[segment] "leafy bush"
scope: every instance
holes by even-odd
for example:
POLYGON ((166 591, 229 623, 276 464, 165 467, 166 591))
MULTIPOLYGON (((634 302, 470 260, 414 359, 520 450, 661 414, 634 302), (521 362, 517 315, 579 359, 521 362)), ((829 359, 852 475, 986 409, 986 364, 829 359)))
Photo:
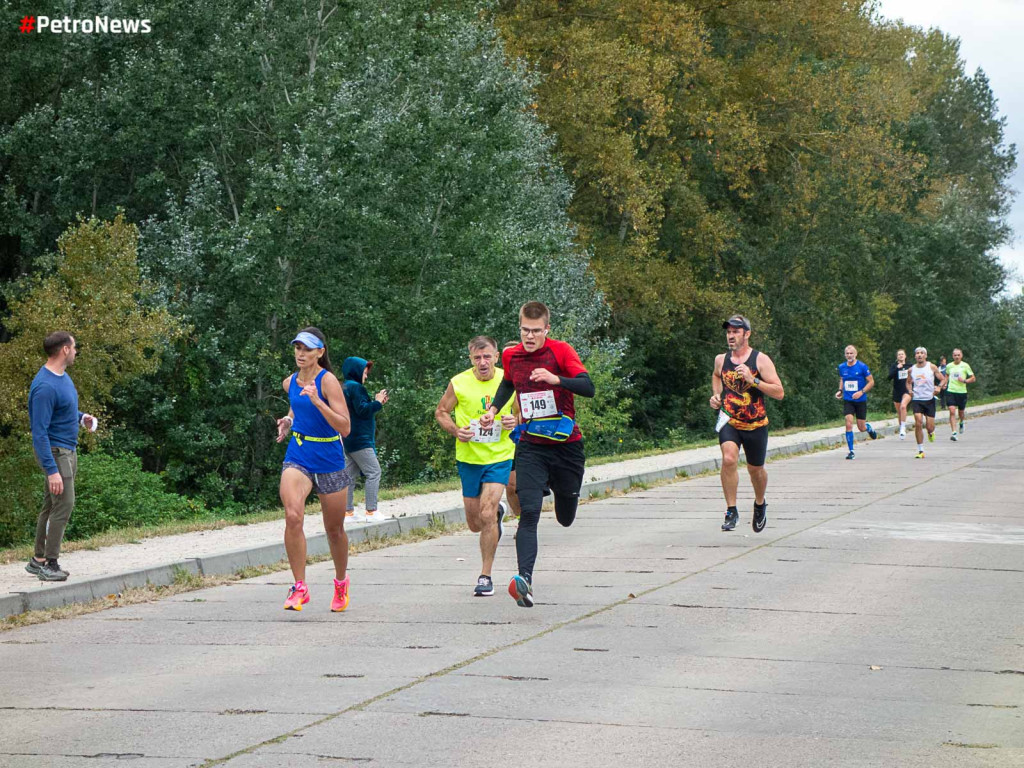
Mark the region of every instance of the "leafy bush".
POLYGON ((176 520, 205 517, 208 512, 202 503, 166 491, 162 479, 157 475, 143 471, 140 458, 131 455, 94 452, 79 455, 79 467, 76 482, 76 506, 65 536, 70 540, 84 538, 113 528, 156 524, 176 520))
POLYGON ((30 540, 34 534, 34 526, 41 503, 44 489, 44 477, 35 460, 30 444, 22 437, 10 437, 0 440, 0 486, 4 490, 0 497, 0 546, 4 547, 30 540))

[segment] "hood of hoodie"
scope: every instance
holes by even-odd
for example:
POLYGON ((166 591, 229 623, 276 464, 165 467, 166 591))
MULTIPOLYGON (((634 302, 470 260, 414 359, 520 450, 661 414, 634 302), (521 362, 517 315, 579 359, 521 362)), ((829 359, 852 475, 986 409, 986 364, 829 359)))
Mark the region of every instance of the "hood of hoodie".
POLYGON ((342 368, 342 374, 345 381, 353 381, 360 384, 363 384, 363 374, 368 364, 367 360, 360 357, 348 357, 343 361, 342 368))

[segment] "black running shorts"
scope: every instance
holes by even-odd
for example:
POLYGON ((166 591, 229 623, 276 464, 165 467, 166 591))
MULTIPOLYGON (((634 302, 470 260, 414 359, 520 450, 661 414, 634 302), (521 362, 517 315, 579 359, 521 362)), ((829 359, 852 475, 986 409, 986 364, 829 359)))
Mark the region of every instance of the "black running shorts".
POLYGON ((912 400, 912 412, 915 414, 921 414, 925 416, 934 418, 936 413, 936 401, 934 398, 926 401, 916 400, 912 400))
POLYGON ((955 407, 962 410, 966 409, 967 401, 967 393, 958 393, 948 392, 946 396, 947 403, 947 407, 955 407))
POLYGON ((515 459, 517 492, 536 490, 542 493, 549 488, 554 494, 571 496, 579 494, 584 476, 585 455, 583 440, 563 443, 553 442, 549 445, 520 441, 517 445, 515 459))
POLYGON ((858 401, 852 401, 844 400, 844 415, 855 415, 856 420, 865 420, 867 413, 867 403, 866 398, 858 401))
POLYGON ((766 459, 768 436, 768 427, 764 426, 751 431, 738 430, 731 424, 726 424, 719 432, 719 443, 734 442, 742 447, 748 466, 763 466, 766 459))

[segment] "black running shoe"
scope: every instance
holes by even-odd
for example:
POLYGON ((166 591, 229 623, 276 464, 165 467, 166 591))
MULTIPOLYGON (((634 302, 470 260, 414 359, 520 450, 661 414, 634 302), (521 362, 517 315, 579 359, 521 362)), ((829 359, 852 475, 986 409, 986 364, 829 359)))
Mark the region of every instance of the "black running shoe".
POLYGON ((498 538, 499 543, 504 534, 504 530, 503 521, 508 511, 504 502, 499 502, 497 512, 498 538))
POLYGON ((868 425, 866 430, 871 440, 875 440, 879 437, 877 433, 870 425, 868 425))
POLYGON ((739 518, 738 511, 727 511, 725 515, 725 520, 721 527, 721 530, 726 531, 731 531, 736 527, 739 518))
POLYGON ((24 569, 29 573, 38 576, 42 570, 45 564, 45 561, 41 563, 33 557, 30 557, 24 569))
POLYGON ((754 508, 752 520, 752 528, 754 532, 759 533, 765 528, 767 519, 766 513, 767 505, 766 502, 761 505, 754 504, 754 508))
POLYGON ((492 596, 494 593, 493 583, 491 577, 483 575, 478 577, 477 584, 474 591, 474 596, 492 596))
POLYGON ((43 581, 53 581, 55 582, 67 580, 69 573, 61 569, 56 559, 50 559, 42 566, 38 574, 38 578, 43 581))
POLYGON ((852 460, 856 457, 853 451, 850 451, 845 458, 848 460, 852 460))

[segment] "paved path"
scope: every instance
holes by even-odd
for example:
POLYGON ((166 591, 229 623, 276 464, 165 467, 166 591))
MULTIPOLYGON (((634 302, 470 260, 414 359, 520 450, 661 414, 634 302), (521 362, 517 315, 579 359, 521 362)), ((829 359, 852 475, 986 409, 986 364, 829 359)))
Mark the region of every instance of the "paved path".
MULTIPOLYGON (((722 505, 717 478, 707 477, 586 504, 572 529, 560 529, 549 515, 542 521, 536 608, 520 609, 505 595, 480 600, 470 596, 476 573, 476 538, 467 533, 360 555, 352 560, 352 605, 343 616, 328 613, 329 565, 311 567, 313 600, 301 614, 281 611, 289 575, 282 573, 163 600, 0 634, 0 766, 195 766, 225 758, 230 768, 332 766, 609 766, 959 767, 1024 765, 1024 414, 1019 411, 971 422, 964 440, 954 445, 943 433, 923 461, 913 460, 913 445, 890 438, 868 445, 849 463, 838 449, 770 464, 769 527, 759 536, 749 530, 750 485, 741 485, 741 528, 719 532, 722 505)), ((515 567, 511 536, 500 545, 496 575, 504 581, 515 567)))
MULTIPOLYGON (((45 592, 90 580, 176 563, 190 558, 207 557, 281 543, 283 530, 281 520, 262 523, 230 526, 223 529, 141 539, 133 543, 94 550, 81 550, 61 554, 61 564, 73 574, 69 582, 43 582, 25 571, 23 562, 0 565, 0 596, 45 592)), ((720 458, 718 445, 587 467, 585 481, 598 483, 623 478, 641 478, 646 474, 720 458)), ((418 495, 381 503, 381 509, 390 516, 397 517, 439 512, 462 507, 461 494, 457 491, 418 495)), ((771 449, 816 442, 823 439, 842 440, 842 429, 836 427, 771 437, 771 449)), ((971 414, 975 416, 1001 408, 1024 406, 1024 400, 971 407, 971 414)), ((308 514, 305 523, 306 534, 311 536, 323 533, 322 520, 318 514, 308 514)), ((886 434, 893 432, 895 419, 875 423, 886 434)), ((948 437, 948 427, 939 427, 938 435, 948 437)), ((87 589, 78 600, 92 598, 87 589)))

